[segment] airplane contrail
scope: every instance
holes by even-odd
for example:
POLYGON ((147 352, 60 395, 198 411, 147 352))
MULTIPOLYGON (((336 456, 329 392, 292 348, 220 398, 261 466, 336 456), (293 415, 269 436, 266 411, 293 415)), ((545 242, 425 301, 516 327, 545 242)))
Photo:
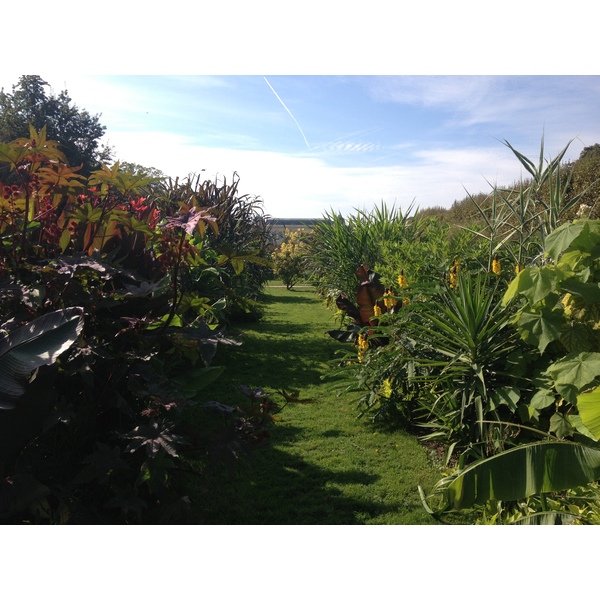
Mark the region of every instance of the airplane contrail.
POLYGON ((276 92, 269 82, 266 77, 263 78, 271 90, 287 112, 295 122, 299 130, 303 137, 308 149, 310 150, 310 146, 304 133, 298 122, 294 116, 276 92))

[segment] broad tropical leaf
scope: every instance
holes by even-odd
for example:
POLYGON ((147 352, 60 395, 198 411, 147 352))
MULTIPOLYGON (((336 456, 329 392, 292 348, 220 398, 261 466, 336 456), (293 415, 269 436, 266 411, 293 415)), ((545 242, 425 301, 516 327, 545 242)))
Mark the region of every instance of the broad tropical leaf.
POLYGON ((600 449, 570 442, 539 442, 520 446, 476 463, 462 471, 444 490, 444 497, 449 507, 457 510, 471 508, 477 504, 483 504, 491 499, 507 501, 524 499, 529 496, 547 492, 555 492, 577 487, 600 479, 600 449))
POLYGON ((568 222, 560 226, 547 236, 545 243, 545 251, 555 262, 561 253, 571 246, 572 242, 581 234, 584 228, 584 222, 572 223, 568 222))
POLYGON ((554 268, 546 267, 530 267, 524 271, 525 275, 520 279, 521 283, 519 291, 525 296, 531 305, 535 305, 557 289, 557 285, 559 278, 559 274, 554 268))
POLYGON ((565 291, 582 297, 586 304, 593 304, 600 303, 600 285, 597 283, 585 283, 574 278, 572 278, 562 282, 561 288, 565 291))
POLYGON ((545 250, 553 260, 557 260, 561 253, 570 248, 575 247, 584 251, 590 251, 597 246, 600 240, 600 222, 596 221, 580 221, 572 223, 565 223, 552 232, 546 239, 545 250))
POLYGON ((539 348, 540 353, 543 353, 549 343, 560 338, 561 331, 563 324, 563 318, 559 313, 545 309, 539 313, 524 311, 521 314, 518 322, 518 326, 522 339, 531 344, 539 348))
POLYGON ((185 442, 181 436, 172 433, 172 427, 160 424, 154 421, 149 424, 143 424, 138 426, 128 434, 123 436, 124 439, 131 440, 124 452, 134 452, 143 447, 145 448, 148 456, 155 457, 161 449, 171 456, 178 457, 176 446, 185 442))
POLYGON ((575 354, 570 354, 553 363, 546 371, 553 379, 556 385, 572 385, 580 390, 600 376, 600 353, 594 352, 582 352, 575 354))
POLYGON ((33 371, 41 366, 53 364, 61 354, 69 348, 77 339, 83 327, 83 309, 79 307, 73 307, 67 309, 51 312, 17 329, 0 341, 0 408, 5 409, 15 408, 14 401, 25 393, 28 378, 33 371))
POLYGON ((600 439, 600 387, 598 387, 593 390, 580 394, 577 398, 577 407, 582 421, 585 426, 592 434, 596 439, 600 439))

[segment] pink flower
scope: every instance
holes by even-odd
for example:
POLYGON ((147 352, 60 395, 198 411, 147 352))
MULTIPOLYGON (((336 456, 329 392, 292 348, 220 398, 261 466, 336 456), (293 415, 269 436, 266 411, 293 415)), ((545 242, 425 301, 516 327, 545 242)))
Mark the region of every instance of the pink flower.
POLYGON ((199 221, 202 220, 209 222, 215 222, 216 218, 211 216, 207 211, 203 210, 196 212, 196 207, 192 207, 190 210, 182 214, 178 217, 167 217, 167 222, 164 226, 165 229, 178 227, 183 229, 190 235, 192 235, 199 221))

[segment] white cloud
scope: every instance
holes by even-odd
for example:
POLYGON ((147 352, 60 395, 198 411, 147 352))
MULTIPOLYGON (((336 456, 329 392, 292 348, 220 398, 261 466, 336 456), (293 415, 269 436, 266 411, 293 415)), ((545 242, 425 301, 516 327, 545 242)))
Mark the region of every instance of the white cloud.
POLYGON ((366 209, 383 202, 406 209, 415 199, 415 205, 424 208, 431 206, 448 206, 466 196, 466 190, 471 193, 490 190, 487 182, 507 184, 519 178, 521 173, 519 164, 507 148, 499 145, 499 149, 437 150, 421 151, 415 154, 418 164, 375 167, 336 168, 315 157, 286 155, 273 152, 235 150, 194 145, 193 139, 171 134, 146 132, 142 133, 115 133, 110 140, 118 149, 120 159, 160 169, 168 175, 184 177, 191 173, 202 173, 208 179, 225 176, 229 181, 235 171, 240 177, 239 193, 261 196, 266 213, 279 218, 308 218, 322 216, 327 209, 348 214, 357 208, 366 209))
POLYGON ((577 136, 584 136, 591 143, 600 136, 600 119, 590 114, 590 107, 597 103, 600 96, 600 77, 594 76, 575 77, 571 76, 502 76, 498 77, 482 76, 412 76, 408 77, 381 77, 363 78, 364 83, 375 101, 398 103, 441 110, 444 117, 444 129, 448 132, 463 132, 478 126, 484 126, 494 135, 499 130, 499 138, 507 137, 511 131, 521 138, 530 140, 533 145, 523 151, 528 152, 539 150, 539 141, 544 131, 550 155, 558 153, 569 140, 577 136))
POLYGON ((319 150, 324 150, 328 152, 341 153, 358 153, 371 152, 379 150, 381 146, 378 144, 370 142, 363 143, 355 142, 333 142, 317 149, 319 150))

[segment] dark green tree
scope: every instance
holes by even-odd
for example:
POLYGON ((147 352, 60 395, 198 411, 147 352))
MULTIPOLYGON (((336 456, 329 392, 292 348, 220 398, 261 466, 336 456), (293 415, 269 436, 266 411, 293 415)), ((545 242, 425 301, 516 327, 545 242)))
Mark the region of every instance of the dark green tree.
POLYGON ((20 77, 18 83, 12 87, 12 93, 5 92, 3 88, 0 92, 0 142, 8 142, 21 137, 29 137, 29 124, 33 125, 38 131, 45 125, 47 129, 47 138, 58 141, 60 150, 64 153, 70 166, 75 167, 82 165, 80 173, 86 175, 102 163, 111 160, 112 149, 100 145, 100 140, 106 129, 99 121, 100 115, 92 115, 74 105, 66 89, 57 94, 47 93, 48 83, 37 75, 25 75, 20 77))

